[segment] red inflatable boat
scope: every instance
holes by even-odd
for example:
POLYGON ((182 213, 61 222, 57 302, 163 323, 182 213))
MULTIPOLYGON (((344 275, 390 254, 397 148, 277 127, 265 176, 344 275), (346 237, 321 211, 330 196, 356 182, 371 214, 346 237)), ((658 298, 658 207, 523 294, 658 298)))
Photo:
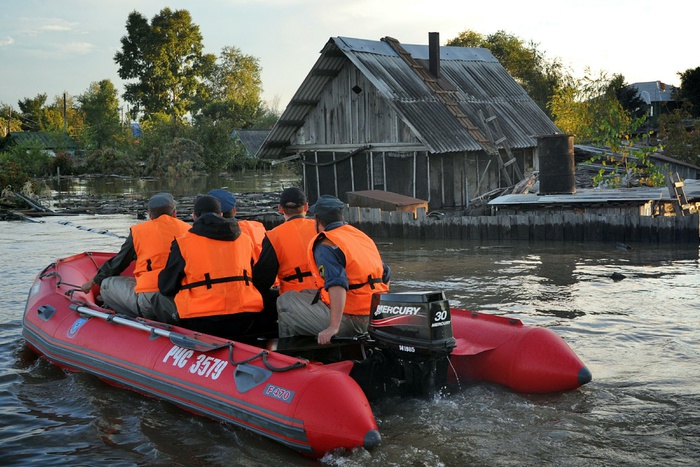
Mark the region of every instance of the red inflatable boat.
POLYGON ((23 335, 29 347, 57 365, 70 370, 88 372, 109 383, 172 402, 189 411, 246 428, 281 443, 308 456, 317 457, 337 448, 374 447, 382 441, 368 400, 388 394, 425 396, 443 388, 458 387, 469 381, 490 381, 524 392, 548 392, 569 390, 591 381, 591 374, 565 342, 548 329, 524 326, 521 321, 449 308, 441 292, 417 293, 393 293, 375 296, 369 334, 327 347, 279 339, 252 341, 255 345, 227 340, 156 322, 125 317, 97 305, 92 292, 85 294, 79 288, 114 253, 83 253, 56 261, 39 274, 30 290, 23 321, 23 335), (333 353, 336 363, 320 364, 327 353, 333 353))

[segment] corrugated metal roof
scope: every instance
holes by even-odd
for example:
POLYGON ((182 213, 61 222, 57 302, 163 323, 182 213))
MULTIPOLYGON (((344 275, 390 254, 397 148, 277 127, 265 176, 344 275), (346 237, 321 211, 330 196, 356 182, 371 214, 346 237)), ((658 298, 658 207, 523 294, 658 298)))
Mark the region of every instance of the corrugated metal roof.
POLYGON ((28 142, 37 144, 46 149, 62 149, 73 150, 77 148, 77 145, 73 139, 67 134, 58 132, 54 133, 26 131, 27 132, 10 132, 5 138, 4 145, 11 144, 18 144, 28 142))
MULTIPOLYGON (((676 199, 670 195, 668 188, 634 187, 635 188, 595 189, 578 188, 575 194, 547 195, 540 195, 535 193, 506 195, 495 198, 487 203, 492 206, 527 205, 543 205, 562 204, 620 202, 640 202, 644 203, 651 200, 672 201, 676 199)), ((684 189, 687 199, 700 199, 700 180, 684 179, 684 189)))
MULTIPOLYGON (((323 90, 341 70, 348 60, 371 82, 404 122, 431 153, 441 153, 482 150, 482 146, 478 142, 422 79, 387 42, 333 36, 321 51, 321 55, 292 99, 263 145, 257 156, 265 158, 280 158, 309 113, 317 103, 323 90)), ((458 105, 460 111, 482 130, 484 126, 479 117, 479 110, 486 117, 495 114, 511 148, 536 147, 536 135, 559 133, 558 129, 486 48, 440 47, 440 75, 456 89, 450 92, 452 101, 458 105)), ((401 45, 416 60, 429 60, 429 50, 427 45, 401 45)))
POLYGON ((270 130, 234 130, 231 135, 231 138, 237 138, 246 148, 246 154, 252 156, 256 154, 270 132, 270 130))
POLYGON ((648 93, 650 103, 651 102, 666 102, 676 100, 675 93, 681 90, 674 86, 663 83, 659 81, 653 81, 649 82, 644 82, 632 83, 631 86, 636 88, 640 97, 645 100, 643 93, 648 93))

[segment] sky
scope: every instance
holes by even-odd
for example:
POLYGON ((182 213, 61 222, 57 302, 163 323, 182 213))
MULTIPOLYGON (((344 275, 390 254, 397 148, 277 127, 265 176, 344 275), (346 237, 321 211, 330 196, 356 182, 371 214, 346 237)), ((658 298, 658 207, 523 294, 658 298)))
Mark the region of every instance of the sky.
POLYGON ((700 66, 697 44, 696 0, 671 0, 664 2, 645 0, 489 0, 477 2, 462 0, 141 0, 0 0, 0 103, 10 104, 18 111, 17 101, 46 93, 50 102, 65 92, 74 96, 84 93, 93 82, 110 79, 122 95, 124 82, 119 78, 114 56, 121 47, 120 38, 125 35, 127 17, 134 9, 150 20, 164 8, 188 10, 202 35, 205 52, 218 55, 223 47, 237 47, 243 53, 257 58, 262 69, 263 98, 270 107, 281 112, 303 81, 330 37, 341 36, 373 40, 390 36, 405 44, 428 44, 429 32, 439 32, 441 45, 468 29, 487 35, 502 30, 529 43, 534 42, 547 59, 558 59, 577 77, 582 77, 588 67, 593 73, 622 74, 628 83, 654 81, 680 86, 679 72, 700 66))

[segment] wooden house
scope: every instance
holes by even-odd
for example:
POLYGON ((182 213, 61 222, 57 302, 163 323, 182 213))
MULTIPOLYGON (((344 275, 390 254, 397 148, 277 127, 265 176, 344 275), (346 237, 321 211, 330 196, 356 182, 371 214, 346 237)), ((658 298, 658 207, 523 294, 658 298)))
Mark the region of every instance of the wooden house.
POLYGON ((429 45, 404 45, 389 36, 378 41, 332 36, 321 51, 319 57, 258 152, 257 157, 278 160, 300 159, 303 165, 304 186, 312 203, 320 194, 333 194, 346 201, 348 191, 381 190, 428 201, 429 210, 466 208, 474 198, 495 189, 513 185, 538 168, 536 136, 556 134, 559 130, 488 50, 482 48, 440 47, 438 33, 429 33, 429 45))
POLYGON ((647 121, 645 127, 648 130, 652 129, 654 130, 658 128, 660 115, 670 113, 681 107, 681 102, 678 97, 680 89, 672 85, 668 85, 659 81, 652 81, 650 82, 640 82, 632 83, 630 86, 636 89, 639 97, 650 107, 647 110, 647 121))

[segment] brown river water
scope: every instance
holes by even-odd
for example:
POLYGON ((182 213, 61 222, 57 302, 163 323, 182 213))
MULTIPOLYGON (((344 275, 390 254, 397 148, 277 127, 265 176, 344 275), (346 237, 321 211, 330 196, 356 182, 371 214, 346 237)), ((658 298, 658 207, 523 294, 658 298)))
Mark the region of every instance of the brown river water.
POLYGON ((389 398, 372 405, 382 436, 382 445, 373 450, 329 454, 318 461, 307 459, 275 443, 250 432, 187 413, 167 403, 109 386, 90 375, 65 372, 30 353, 22 337, 21 319, 28 290, 36 274, 55 259, 83 251, 117 251, 135 219, 134 215, 46 217, 43 223, 2 222, 0 230, 0 465, 92 465, 235 466, 301 465, 370 466, 482 466, 697 465, 700 458, 700 275, 698 247, 631 245, 632 249, 619 249, 613 244, 514 244, 378 239, 380 251, 393 270, 392 290, 443 290, 453 306, 519 318, 526 324, 549 327, 565 339, 592 372, 594 381, 574 391, 543 395, 519 394, 493 384, 473 384, 456 394, 425 400, 389 398), (623 280, 612 280, 613 272, 626 276, 623 280))

